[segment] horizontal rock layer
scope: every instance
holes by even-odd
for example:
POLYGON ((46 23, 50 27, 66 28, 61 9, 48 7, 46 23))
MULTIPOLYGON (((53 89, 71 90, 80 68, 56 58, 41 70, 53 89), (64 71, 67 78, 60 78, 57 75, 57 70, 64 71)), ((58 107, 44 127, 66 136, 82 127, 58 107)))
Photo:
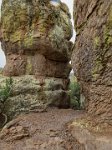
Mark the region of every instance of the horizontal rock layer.
MULTIPOLYGON (((70 80, 66 79, 50 78, 46 78, 38 77, 37 80, 34 76, 28 75, 24 76, 18 77, 12 77, 13 81, 11 93, 10 97, 5 101, 4 106, 3 112, 10 118, 11 118, 21 113, 26 112, 36 112, 46 110, 47 107, 49 106, 53 106, 65 108, 69 107, 69 102, 70 98, 67 89, 68 89, 68 85, 69 81, 70 80)), ((0 81, 1 87, 4 87, 5 85, 5 80, 9 78, 7 78, 2 76, 0 76, 0 81)))
POLYGON ((70 60, 71 50, 71 42, 69 41, 72 36, 72 25, 70 19, 70 15, 68 9, 66 5, 62 3, 57 7, 53 6, 50 2, 50 0, 48 1, 37 1, 33 0, 29 1, 24 0, 20 1, 20 0, 13 1, 7 0, 9 1, 3 0, 2 8, 1 29, 1 34, 2 46, 6 54, 12 53, 21 54, 26 54, 27 56, 27 53, 33 54, 38 53, 42 54, 48 58, 55 60, 62 61, 66 61, 70 60))
POLYGON ((12 55, 8 55, 7 60, 7 64, 4 69, 4 74, 9 76, 16 76, 28 74, 38 76, 54 77, 61 78, 68 78, 69 74, 71 70, 71 66, 67 61, 66 63, 62 62, 55 61, 45 58, 45 56, 39 54, 33 55, 28 56, 24 55, 10 54, 12 55))
POLYGON ((0 37, 3 49, 5 53, 6 57, 6 65, 3 72, 3 75, 8 76, 13 76, 14 82, 13 88, 13 92, 12 96, 8 98, 5 104, 4 113, 11 117, 23 111, 36 111, 40 107, 44 105, 47 106, 52 105, 60 107, 69 107, 69 96, 67 91, 69 80, 69 75, 71 68, 69 62, 71 58, 73 44, 70 40, 73 34, 72 27, 71 18, 68 7, 62 2, 58 2, 57 6, 53 5, 50 0, 10 0, 3 0, 2 4, 2 8, 0 30, 0 37))

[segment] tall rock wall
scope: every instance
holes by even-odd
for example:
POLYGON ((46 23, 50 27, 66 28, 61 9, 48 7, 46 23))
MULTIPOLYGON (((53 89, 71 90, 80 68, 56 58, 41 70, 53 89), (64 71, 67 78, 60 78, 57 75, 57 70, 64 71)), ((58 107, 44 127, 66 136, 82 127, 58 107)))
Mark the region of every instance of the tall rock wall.
POLYGON ((69 103, 69 98, 67 90, 69 79, 68 79, 71 68, 69 62, 71 57, 72 49, 72 44, 70 40, 72 36, 72 25, 70 19, 71 17, 67 6, 59 1, 57 1, 57 5, 53 5, 52 0, 3 0, 2 4, 1 25, 1 37, 2 47, 5 53, 6 57, 6 65, 3 72, 5 76, 13 76, 14 81, 13 92, 13 98, 6 103, 5 106, 8 106, 10 102, 10 111, 20 110, 20 108, 23 110, 30 109, 32 104, 34 109, 38 102, 46 104, 59 106, 68 107, 69 103))
POLYGON ((74 70, 75 74, 80 82, 82 91, 82 95, 84 95, 86 102, 86 108, 89 114, 93 116, 98 117, 99 119, 109 123, 112 124, 112 0, 79 0, 75 0, 74 5, 74 12, 75 26, 77 34, 76 42, 75 45, 72 59, 72 63, 74 70))

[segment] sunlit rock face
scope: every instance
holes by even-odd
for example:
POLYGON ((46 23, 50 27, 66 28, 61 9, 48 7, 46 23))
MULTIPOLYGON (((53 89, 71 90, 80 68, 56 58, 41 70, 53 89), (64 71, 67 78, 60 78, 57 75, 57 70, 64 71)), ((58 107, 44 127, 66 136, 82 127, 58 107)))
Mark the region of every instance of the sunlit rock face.
POLYGON ((82 0, 75 0, 74 7, 74 13, 75 25, 77 33, 76 43, 75 46, 72 59, 72 64, 76 75, 81 85, 82 90, 82 94, 85 96, 86 100, 86 110, 87 108, 89 114, 96 117, 105 122, 108 122, 112 124, 112 0, 104 1, 106 0, 91 0, 93 1, 86 0, 80 1, 82 0))
MULTIPOLYGON (((37 79, 37 80, 49 78, 52 80, 52 78, 60 79, 64 81, 65 80, 69 81, 68 78, 71 68, 69 64, 71 56, 72 50, 72 44, 70 41, 73 33, 72 28, 72 24, 70 20, 71 17, 67 6, 59 1, 49 0, 3 0, 2 4, 1 25, 1 35, 2 49, 4 50, 6 57, 6 65, 4 69, 4 76, 12 76, 31 75, 37 79)), ((61 90, 66 92, 67 86, 65 89, 61 88, 61 90)), ((60 85, 59 87, 55 90, 60 90, 60 85)), ((60 98, 60 101, 64 99, 60 98)))

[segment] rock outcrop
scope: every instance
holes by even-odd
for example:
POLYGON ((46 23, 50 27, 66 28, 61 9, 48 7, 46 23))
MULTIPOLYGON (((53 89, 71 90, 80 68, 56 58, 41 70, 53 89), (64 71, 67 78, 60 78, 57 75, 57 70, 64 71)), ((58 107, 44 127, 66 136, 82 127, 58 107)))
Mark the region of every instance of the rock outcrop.
MULTIPOLYGON (((11 118, 15 116, 20 114, 21 113, 37 112, 41 112, 46 111, 47 107, 50 106, 54 106, 62 108, 68 107, 69 105, 69 96, 67 93, 68 80, 66 79, 51 78, 47 78, 37 79, 32 76, 28 75, 23 76, 13 77, 13 81, 11 93, 9 97, 5 101, 3 109, 2 107, 2 112, 6 114, 10 120, 11 118)), ((8 77, 0 76, 0 79, 1 87, 5 87, 5 82, 8 77)))
POLYGON ((75 74, 77 77, 80 83, 82 91, 82 95, 85 97, 86 103, 86 108, 89 114, 99 119, 112 125, 112 0, 104 1, 106 0, 82 0, 84 1, 79 0, 75 0, 74 7, 74 13, 75 25, 77 34, 76 43, 74 49, 72 60, 72 64, 74 69, 75 74))
POLYGON ((31 105, 34 101, 35 105, 40 101, 43 103, 47 103, 61 107, 63 104, 63 107, 68 107, 69 103, 69 98, 67 90, 68 85, 69 81, 68 77, 71 69, 69 62, 71 57, 72 49, 72 44, 70 40, 72 36, 72 25, 70 19, 70 15, 69 11, 67 7, 64 3, 58 2, 60 4, 55 6, 50 0, 3 0, 2 4, 1 25, 1 37, 2 47, 5 53, 6 57, 6 65, 3 72, 4 76, 13 76, 16 87, 14 85, 13 93, 14 98, 9 101, 7 101, 10 106, 10 112, 14 106, 20 105, 20 102, 25 102, 22 107, 29 109, 26 104, 31 105), (32 96, 28 96, 30 92, 32 96), (17 102, 15 98, 15 94, 17 98, 17 102), (63 102, 65 99, 65 103, 63 102))
MULTIPOLYGON (((14 1, 7 0, 9 1, 3 0, 2 9, 1 27, 2 33, 2 47, 5 53, 7 61, 4 71, 4 75, 13 76, 29 74, 37 76, 44 76, 42 75, 57 77, 56 72, 58 72, 58 66, 64 67, 66 66, 66 70, 69 70, 68 62, 71 56, 71 47, 72 45, 70 41, 69 41, 72 36, 72 25, 70 21, 70 15, 67 7, 65 4, 61 3, 56 7, 50 4, 50 0, 44 1, 46 0, 36 0, 38 1, 33 0, 29 1, 29 0, 20 1, 18 0, 14 1)), ((68 72, 65 71, 66 76, 68 76, 68 72)), ((59 76, 63 78, 63 73, 59 76)))

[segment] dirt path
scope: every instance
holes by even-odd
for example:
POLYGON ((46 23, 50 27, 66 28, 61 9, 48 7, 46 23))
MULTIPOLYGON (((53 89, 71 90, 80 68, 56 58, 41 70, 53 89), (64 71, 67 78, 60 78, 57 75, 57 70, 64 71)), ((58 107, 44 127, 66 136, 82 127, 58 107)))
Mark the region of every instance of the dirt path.
POLYGON ((83 112, 76 111, 69 109, 61 109, 51 108, 53 109, 49 109, 47 112, 39 113, 31 113, 26 115, 22 115, 8 124, 7 125, 2 132, 0 136, 1 140, 0 141, 0 150, 84 150, 84 149, 83 145, 80 145, 72 136, 70 132, 67 127, 68 122, 69 122, 78 117, 78 118, 82 116, 83 112))

